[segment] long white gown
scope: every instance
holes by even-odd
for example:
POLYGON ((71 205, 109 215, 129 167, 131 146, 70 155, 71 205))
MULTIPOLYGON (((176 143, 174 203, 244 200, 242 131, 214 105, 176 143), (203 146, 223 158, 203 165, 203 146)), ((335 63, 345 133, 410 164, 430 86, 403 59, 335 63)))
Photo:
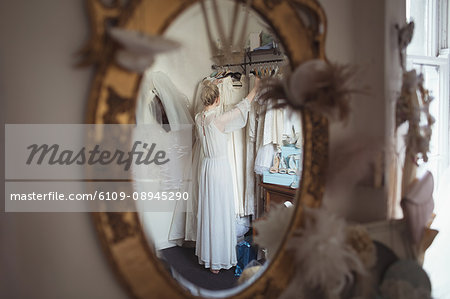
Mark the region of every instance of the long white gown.
POLYGON ((246 125, 250 104, 248 100, 244 99, 236 105, 234 109, 221 114, 218 107, 205 112, 198 113, 195 118, 195 122, 203 153, 199 174, 198 220, 197 227, 196 254, 200 263, 213 270, 228 269, 236 265, 236 246, 235 213, 232 175, 228 157, 228 133, 241 128, 246 125))
MULTIPOLYGON (((228 154, 232 175, 235 206, 235 213, 242 217, 249 214, 245 214, 244 204, 245 192, 245 186, 246 176, 245 178, 246 161, 245 157, 246 153, 246 130, 243 128, 231 132, 228 141, 228 154)), ((225 77, 218 85, 220 92, 220 106, 222 106, 222 111, 226 112, 234 108, 235 105, 242 100, 248 91, 246 80, 241 80, 242 87, 237 87, 233 86, 233 80, 229 77, 225 77)), ((243 76, 242 79, 246 77, 243 76)))
MULTIPOLYGON (((191 128, 194 122, 188 109, 188 98, 179 91, 166 73, 147 70, 144 74, 139 90, 136 108, 136 121, 135 138, 140 141, 153 140, 152 131, 145 129, 154 126, 160 126, 157 120, 162 114, 161 106, 155 104, 155 95, 158 95, 169 122, 171 131, 160 136, 167 136, 158 143, 166 142, 167 156, 176 155, 171 161, 171 168, 167 169, 165 165, 158 166, 134 165, 133 170, 134 188, 138 193, 154 191, 156 187, 163 191, 173 191, 188 192, 190 196, 187 202, 183 201, 176 201, 172 217, 172 222, 170 222, 170 212, 165 213, 157 212, 144 212, 139 214, 146 234, 150 235, 157 249, 163 249, 174 245, 174 241, 181 242, 186 238, 196 239, 192 236, 195 232, 192 227, 187 225, 186 218, 191 216, 192 212, 190 208, 196 195, 193 183, 189 184, 191 173, 190 163, 180 158, 179 150, 172 147, 174 138, 179 134, 185 134, 186 128, 191 128)), ((181 155, 190 153, 187 147, 181 155)), ((140 209, 140 201, 136 201, 137 208, 140 209)))

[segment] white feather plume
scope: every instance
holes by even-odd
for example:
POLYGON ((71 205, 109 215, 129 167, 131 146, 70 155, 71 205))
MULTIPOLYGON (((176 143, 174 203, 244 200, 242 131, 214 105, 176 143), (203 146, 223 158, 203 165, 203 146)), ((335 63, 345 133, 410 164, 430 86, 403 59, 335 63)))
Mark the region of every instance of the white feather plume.
POLYGON ((262 219, 255 222, 254 226, 258 234, 254 238, 254 242, 258 244, 267 250, 268 259, 272 259, 278 249, 283 237, 285 232, 291 221, 294 209, 293 207, 287 207, 281 204, 272 207, 266 217, 262 219))
POLYGON ((351 93, 360 92, 352 87, 352 81, 355 74, 355 68, 348 65, 331 64, 319 59, 313 59, 300 64, 289 76, 282 80, 274 78, 265 79, 260 85, 265 87, 260 91, 260 97, 264 100, 275 101, 273 100, 284 99, 281 103, 274 103, 273 108, 288 106, 298 110, 306 107, 323 115, 332 121, 341 121, 346 122, 350 114, 350 106, 349 104, 351 93))
POLYGON ((320 290, 326 298, 336 298, 348 283, 352 282, 356 273, 365 274, 365 269, 357 254, 347 242, 346 229, 346 225, 345 221, 328 212, 324 209, 312 209, 304 207, 304 225, 295 232, 293 237, 288 242, 287 248, 295 254, 296 274, 290 282, 290 286, 283 295, 282 298, 299 298, 299 289, 303 292, 314 290, 320 290))

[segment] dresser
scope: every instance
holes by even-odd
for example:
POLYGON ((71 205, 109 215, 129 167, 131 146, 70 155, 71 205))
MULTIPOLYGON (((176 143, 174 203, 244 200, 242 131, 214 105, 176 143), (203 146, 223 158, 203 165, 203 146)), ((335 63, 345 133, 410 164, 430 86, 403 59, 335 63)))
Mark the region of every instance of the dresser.
POLYGON ((260 182, 259 185, 261 189, 264 206, 264 212, 269 212, 271 205, 284 203, 285 201, 289 201, 294 204, 296 193, 298 189, 293 189, 287 186, 266 183, 260 182))

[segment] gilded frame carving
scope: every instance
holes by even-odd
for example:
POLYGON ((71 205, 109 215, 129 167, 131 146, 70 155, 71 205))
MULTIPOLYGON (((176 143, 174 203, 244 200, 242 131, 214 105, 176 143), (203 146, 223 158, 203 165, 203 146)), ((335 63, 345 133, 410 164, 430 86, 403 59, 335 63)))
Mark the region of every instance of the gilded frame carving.
MULTIPOLYGON (((175 18, 187 8, 199 0, 130 0, 126 2, 115 0, 110 6, 106 6, 99 0, 86 0, 91 24, 91 37, 87 44, 80 52, 82 59, 79 65, 96 65, 96 72, 89 97, 86 120, 87 123, 134 123, 135 100, 141 77, 137 74, 120 68, 114 61, 113 57, 116 47, 106 34, 107 23, 152 34, 162 34, 175 18)), ((143 231, 136 213, 93 213, 94 222, 105 251, 118 277, 131 296, 138 298, 190 298, 195 297, 175 281, 164 268, 149 245, 143 231)), ((326 31, 326 18, 323 10, 316 0, 253 0, 252 6, 270 25, 282 43, 293 68, 307 60, 316 58, 325 59, 324 46, 326 31)), ((325 118, 312 112, 303 110, 302 115, 304 142, 303 169, 300 190, 297 194, 297 201, 307 206, 318 207, 321 203, 324 188, 328 154, 328 124, 325 118)), ((285 249, 284 245, 295 229, 301 225, 302 206, 297 203, 295 213, 279 251, 262 276, 242 291, 232 296, 232 298, 277 298, 286 286, 294 270, 291 262, 292 256, 285 249)))

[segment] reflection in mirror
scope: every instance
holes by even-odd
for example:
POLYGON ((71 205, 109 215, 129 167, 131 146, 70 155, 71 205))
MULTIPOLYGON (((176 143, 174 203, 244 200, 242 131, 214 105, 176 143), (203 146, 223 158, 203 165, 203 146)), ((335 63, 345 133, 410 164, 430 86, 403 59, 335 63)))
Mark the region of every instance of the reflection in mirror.
MULTIPOLYGON (((258 246, 253 240, 257 233, 253 228, 253 224, 268 213, 275 204, 290 206, 298 189, 302 166, 302 137, 300 113, 285 109, 268 109, 268 103, 258 99, 258 91, 264 87, 259 78, 285 75, 283 70, 289 65, 281 45, 259 17, 243 5, 228 1, 209 2, 205 1, 192 6, 181 14, 166 31, 164 36, 181 43, 180 49, 167 54, 161 54, 143 76, 137 101, 136 124, 159 124, 168 135, 177 130, 179 125, 188 124, 192 125, 193 138, 191 155, 187 164, 170 170, 186 183, 171 187, 173 192, 187 192, 187 201, 173 201, 173 210, 165 212, 140 212, 142 224, 149 241, 153 243, 158 255, 174 278, 193 288, 220 290, 232 288, 259 274, 266 264, 267 250, 258 246)), ((145 190, 145 180, 136 180, 136 190, 145 190)), ((161 179, 160 185, 168 183, 161 179)))

